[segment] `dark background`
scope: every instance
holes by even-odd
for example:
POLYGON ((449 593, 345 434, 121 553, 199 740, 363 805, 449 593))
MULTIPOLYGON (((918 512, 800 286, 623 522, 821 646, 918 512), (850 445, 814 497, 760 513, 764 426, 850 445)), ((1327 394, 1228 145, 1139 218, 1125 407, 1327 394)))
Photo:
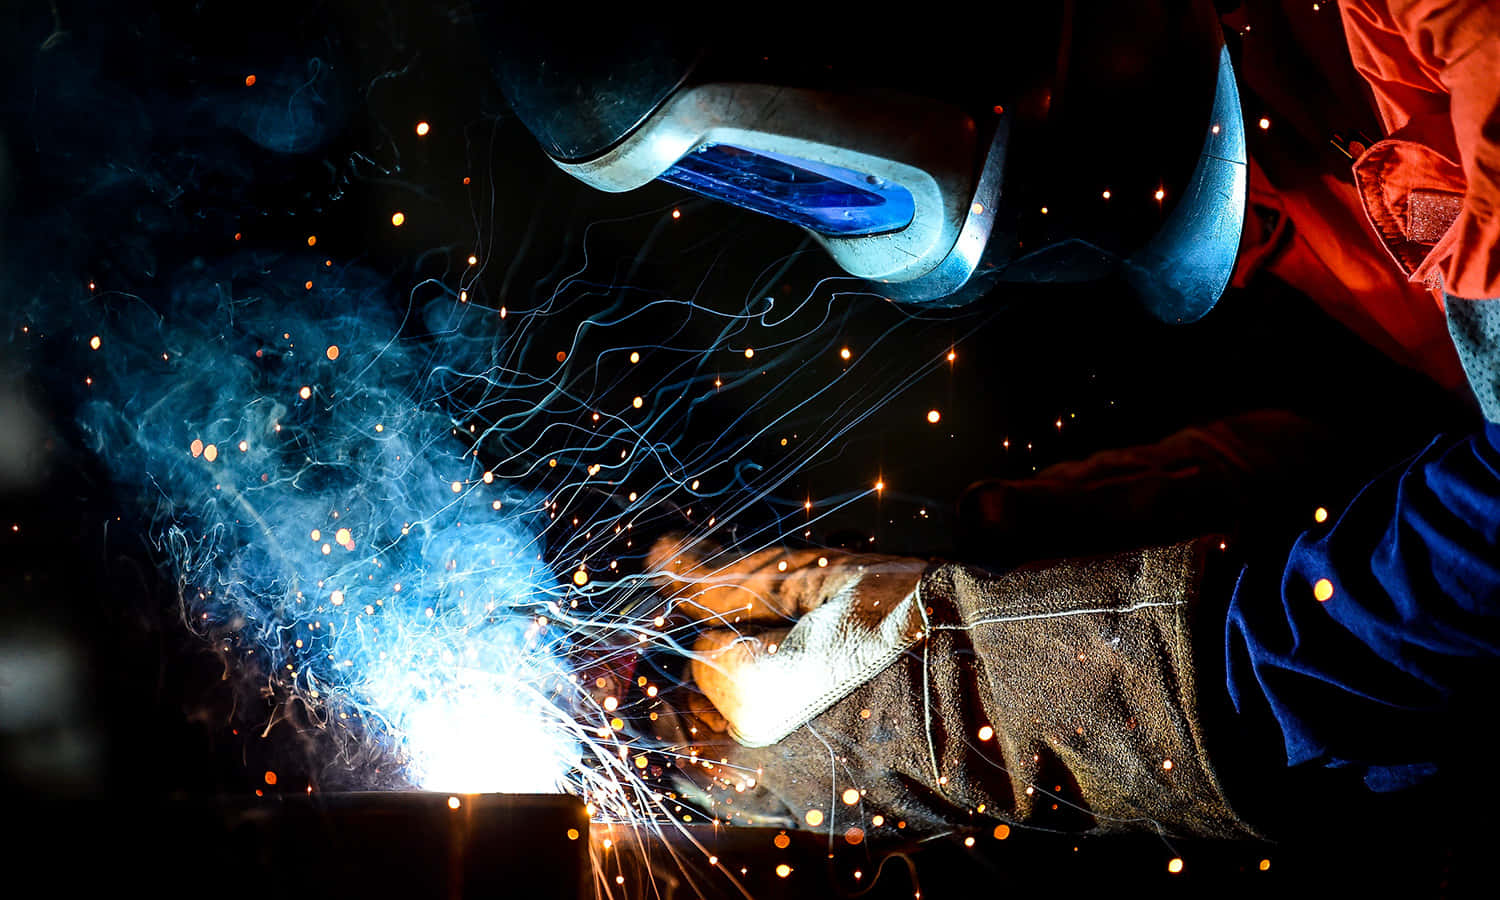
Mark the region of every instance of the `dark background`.
MULTIPOLYGON (((1336 509, 1362 482, 1442 429, 1463 426, 1464 407, 1375 356, 1303 298, 1268 280, 1230 293, 1205 321, 1177 328, 1153 323, 1116 287, 1007 289, 956 313, 902 309, 851 288, 798 230, 655 185, 618 197, 594 194, 555 170, 505 108, 472 8, 421 3, 78 3, 17 0, 0 13, 0 250, 4 250, 1 424, 6 458, 0 496, 0 644, 7 701, 0 724, 0 791, 37 843, 11 846, 14 862, 41 846, 55 862, 76 853, 104 859, 160 860, 119 878, 183 886, 173 860, 230 836, 181 811, 212 799, 307 793, 319 739, 291 722, 262 737, 264 718, 177 622, 176 583, 158 567, 137 512, 119 507, 103 466, 79 449, 70 420, 78 373, 20 364, 38 295, 87 302, 86 282, 149 294, 173 267, 250 248, 296 252, 316 232, 318 254, 361 263, 391 278, 393 303, 425 276, 455 280, 470 252, 485 259, 471 299, 531 320, 525 360, 540 371, 582 318, 656 298, 688 299, 719 312, 801 309, 781 325, 749 325, 710 363, 748 382, 704 404, 665 438, 691 449, 730 433, 753 435, 742 455, 769 464, 851 398, 870 414, 763 496, 728 485, 693 512, 696 521, 747 501, 736 528, 911 554, 958 555, 953 506, 966 485, 987 476, 1016 479, 1098 450, 1154 441, 1183 427, 1262 407, 1294 410, 1337 434, 1326 456, 1301 460, 1278 490, 1224 517, 1251 554, 1283 545, 1319 505, 1336 509), (324 100, 315 122, 265 111, 243 82, 252 73, 263 90, 314 79, 324 100), (855 496, 880 477, 890 487, 802 528, 796 517, 803 501, 855 496), (788 407, 841 375, 840 346, 853 348, 858 365, 820 400, 787 416, 788 407), (891 385, 913 375, 909 389, 892 396, 891 385)), ((1258 892, 1314 880, 1440 895, 1484 881, 1474 828, 1460 816, 1416 822, 1394 803, 1387 821, 1348 822, 1349 833, 1268 848, 1106 840, 1030 835, 1025 854, 1009 845, 968 856, 954 848, 924 850, 936 884, 1103 885, 1120 878, 1165 889, 1258 892), (1186 877, 1165 874, 1171 855, 1188 859, 1186 877)), ((622 396, 670 383, 683 357, 713 344, 717 328, 682 305, 590 338, 563 377, 583 382, 604 375, 622 396), (611 349, 654 346, 634 372, 611 349)), ((662 506, 652 528, 685 527, 679 507, 662 506)))

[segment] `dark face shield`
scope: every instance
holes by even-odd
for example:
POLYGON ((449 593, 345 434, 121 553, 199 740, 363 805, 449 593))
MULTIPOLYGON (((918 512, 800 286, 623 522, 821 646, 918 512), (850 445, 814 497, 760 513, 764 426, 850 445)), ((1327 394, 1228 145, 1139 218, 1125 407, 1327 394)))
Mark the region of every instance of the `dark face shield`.
POLYGON ((1168 322, 1195 321, 1215 305, 1233 269, 1244 211, 1246 162, 1238 91, 1213 10, 1203 3, 1164 1, 1152 7, 1059 3, 1024 12, 988 13, 995 21, 972 23, 969 46, 955 46, 955 35, 845 23, 828 29, 747 26, 732 39, 705 40, 659 27, 584 37, 560 22, 492 22, 499 79, 516 112, 560 168, 597 189, 621 193, 658 180, 802 227, 848 272, 893 301, 934 306, 963 306, 1004 282, 1078 282, 1120 277, 1154 315, 1168 322))

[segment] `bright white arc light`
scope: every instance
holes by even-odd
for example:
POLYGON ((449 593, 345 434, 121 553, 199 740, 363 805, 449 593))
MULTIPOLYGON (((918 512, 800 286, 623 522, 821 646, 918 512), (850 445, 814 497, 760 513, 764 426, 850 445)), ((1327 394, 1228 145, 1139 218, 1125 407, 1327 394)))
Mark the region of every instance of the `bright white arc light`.
POLYGON ((398 724, 411 778, 421 789, 457 793, 564 793, 568 775, 578 765, 579 753, 570 731, 551 704, 526 680, 466 668, 426 677, 427 697, 411 702, 398 724), (443 686, 437 691, 430 690, 435 682, 443 686))

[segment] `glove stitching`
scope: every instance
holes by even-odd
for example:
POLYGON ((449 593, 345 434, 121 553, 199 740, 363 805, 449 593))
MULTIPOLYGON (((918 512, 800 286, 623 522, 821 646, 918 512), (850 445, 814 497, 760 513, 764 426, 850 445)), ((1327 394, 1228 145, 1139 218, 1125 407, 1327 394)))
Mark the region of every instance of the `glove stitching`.
POLYGON ((995 617, 974 620, 964 624, 931 626, 933 630, 964 631, 979 625, 996 624, 1022 621, 1059 618, 1071 616, 1105 613, 1127 613, 1155 607, 1164 607, 1184 605, 1187 600, 1172 600, 1170 601, 1145 601, 1121 607, 1101 607, 995 617))

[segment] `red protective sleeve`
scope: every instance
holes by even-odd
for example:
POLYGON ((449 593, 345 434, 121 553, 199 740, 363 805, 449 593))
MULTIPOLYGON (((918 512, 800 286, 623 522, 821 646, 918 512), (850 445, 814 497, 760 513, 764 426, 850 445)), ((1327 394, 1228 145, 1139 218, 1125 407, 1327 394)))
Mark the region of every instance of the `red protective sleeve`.
POLYGON ((1375 145, 1356 163, 1356 178, 1373 224, 1395 259, 1412 277, 1459 297, 1483 299, 1500 297, 1500 4, 1485 0, 1341 0, 1341 10, 1352 61, 1370 87, 1390 138, 1375 145))

